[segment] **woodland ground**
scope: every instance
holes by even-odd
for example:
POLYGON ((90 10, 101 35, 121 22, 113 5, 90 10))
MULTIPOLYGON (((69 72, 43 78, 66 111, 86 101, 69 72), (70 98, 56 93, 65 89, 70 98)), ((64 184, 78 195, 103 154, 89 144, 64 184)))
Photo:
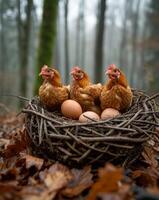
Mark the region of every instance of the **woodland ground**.
POLYGON ((71 169, 59 163, 33 156, 31 154, 28 147, 29 143, 25 136, 26 132, 24 124, 24 116, 19 114, 18 118, 15 113, 6 113, 0 117, 0 152, 1 156, 0 161, 0 200, 8 200, 13 199, 18 200, 22 199, 27 200, 53 200, 51 199, 61 200, 65 199, 80 200, 84 199, 91 200, 127 200, 136 199, 140 200, 149 199, 155 200, 159 198, 159 129, 153 139, 146 144, 141 156, 130 168, 125 169, 120 166, 114 166, 110 163, 106 163, 103 168, 99 168, 95 171, 89 166, 83 167, 83 169, 71 169))

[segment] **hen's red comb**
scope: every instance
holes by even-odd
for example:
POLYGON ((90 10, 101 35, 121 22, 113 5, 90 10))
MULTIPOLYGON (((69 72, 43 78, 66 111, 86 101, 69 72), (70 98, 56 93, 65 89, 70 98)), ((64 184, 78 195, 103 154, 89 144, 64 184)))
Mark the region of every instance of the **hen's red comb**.
POLYGON ((72 71, 76 71, 81 70, 81 68, 77 66, 74 66, 72 69, 72 71))
POLYGON ((40 69, 44 70, 48 68, 48 67, 49 66, 45 65, 40 69))
POLYGON ((109 65, 107 69, 111 70, 117 68, 115 64, 110 64, 112 65, 109 65))

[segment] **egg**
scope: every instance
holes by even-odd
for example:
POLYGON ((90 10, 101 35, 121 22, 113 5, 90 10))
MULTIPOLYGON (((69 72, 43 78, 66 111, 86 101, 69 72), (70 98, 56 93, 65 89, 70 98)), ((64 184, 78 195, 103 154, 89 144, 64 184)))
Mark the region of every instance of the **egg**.
POLYGON ((82 109, 79 103, 73 100, 69 99, 69 100, 64 101, 61 106, 61 111, 64 116, 72 119, 78 119, 79 117, 82 113, 82 109))
POLYGON ((92 122, 93 120, 97 120, 96 121, 100 119, 99 115, 94 112, 90 111, 85 111, 87 112, 82 113, 79 118, 79 121, 82 122, 92 122))
POLYGON ((112 108, 108 108, 104 110, 101 115, 101 119, 108 119, 113 118, 121 114, 120 113, 118 110, 112 108))

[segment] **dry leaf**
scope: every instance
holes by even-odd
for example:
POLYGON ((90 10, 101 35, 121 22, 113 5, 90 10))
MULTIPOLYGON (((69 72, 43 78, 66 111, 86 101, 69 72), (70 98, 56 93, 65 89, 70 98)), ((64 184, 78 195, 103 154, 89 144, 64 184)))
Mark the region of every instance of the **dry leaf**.
POLYGON ((153 149, 151 148, 153 147, 149 147, 145 146, 144 149, 143 153, 142 151, 142 156, 143 156, 146 162, 147 163, 151 166, 155 168, 158 166, 158 161, 156 160, 156 156, 153 149))
POLYGON ((0 148, 2 148, 6 149, 7 145, 9 145, 10 141, 11 140, 7 139, 1 138, 0 141, 0 148))
POLYGON ((146 190, 151 193, 159 196, 159 187, 151 187, 146 190))
POLYGON ((71 172, 68 168, 61 164, 55 163, 57 164, 53 164, 47 171, 47 169, 42 172, 41 171, 39 175, 41 180, 45 185, 46 187, 48 192, 54 196, 58 193, 58 191, 67 186, 67 185, 73 178, 73 176, 71 172))
POLYGON ((150 173, 150 171, 146 170, 142 171, 144 170, 137 170, 133 172, 132 175, 132 179, 134 179, 136 181, 137 185, 144 187, 153 186, 155 186, 157 182, 156 181, 155 176, 150 173))
POLYGON ((56 195, 56 193, 55 192, 51 192, 42 184, 36 184, 38 185, 33 186, 35 187, 29 186, 22 187, 24 188, 19 192, 19 196, 21 196, 23 200, 53 200, 56 195))
POLYGON ((103 194, 98 194, 97 199, 104 200, 124 200, 122 199, 121 198, 118 194, 110 194, 112 193, 108 194, 104 194, 102 193, 103 194))
POLYGON ((93 183, 92 179, 93 175, 89 172, 91 172, 91 168, 89 167, 85 167, 85 168, 81 170, 73 169, 71 171, 73 175, 73 179, 72 179, 64 190, 62 190, 62 194, 65 196, 69 197, 73 197, 78 195, 82 193, 85 189, 89 188, 93 183))
POLYGON ((19 155, 20 151, 21 152, 27 151, 28 143, 25 130, 24 128, 23 130, 19 132, 14 136, 12 138, 10 143, 5 150, 4 149, 3 155, 5 158, 9 158, 16 155, 19 155))
POLYGON ((100 168, 99 174, 100 176, 96 183, 93 185, 89 195, 87 199, 88 200, 95 200, 98 195, 98 194, 107 193, 117 192, 119 188, 119 183, 123 178, 123 169, 119 168, 115 168, 112 166, 111 168, 111 165, 106 165, 105 168, 101 169, 100 168))
POLYGON ((106 167, 100 168, 98 170, 98 176, 101 177, 104 175, 105 175, 106 171, 107 173, 116 171, 118 169, 116 167, 109 163, 108 163, 104 166, 106 167))
POLYGON ((39 176, 41 181, 42 182, 33 186, 35 187, 29 186, 25 186, 21 192, 20 193, 20 194, 23 198, 23 200, 53 200, 61 189, 65 187, 72 178, 73 177, 70 170, 66 167, 60 164, 57 163, 53 165, 48 169, 43 170, 45 171, 40 172, 39 176))
POLYGON ((28 169, 34 166, 39 170, 42 168, 44 161, 43 159, 39 158, 29 155, 24 155, 23 158, 25 158, 26 162, 26 169, 28 169))

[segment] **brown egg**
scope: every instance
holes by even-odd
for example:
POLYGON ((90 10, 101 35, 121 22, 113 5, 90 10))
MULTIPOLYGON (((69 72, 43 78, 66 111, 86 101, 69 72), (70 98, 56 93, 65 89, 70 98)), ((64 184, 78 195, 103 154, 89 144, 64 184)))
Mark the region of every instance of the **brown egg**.
POLYGON ((97 120, 96 121, 100 119, 101 118, 97 115, 99 114, 95 114, 97 113, 91 111, 87 111, 87 112, 82 113, 79 118, 79 121, 82 122, 92 122, 93 120, 97 120))
POLYGON ((101 119, 108 119, 113 118, 121 114, 120 113, 118 110, 112 108, 108 108, 104 110, 101 115, 101 119))
POLYGON ((79 103, 73 100, 69 100, 71 99, 64 101, 61 106, 61 111, 64 116, 72 119, 78 119, 79 117, 82 113, 82 109, 79 103))

